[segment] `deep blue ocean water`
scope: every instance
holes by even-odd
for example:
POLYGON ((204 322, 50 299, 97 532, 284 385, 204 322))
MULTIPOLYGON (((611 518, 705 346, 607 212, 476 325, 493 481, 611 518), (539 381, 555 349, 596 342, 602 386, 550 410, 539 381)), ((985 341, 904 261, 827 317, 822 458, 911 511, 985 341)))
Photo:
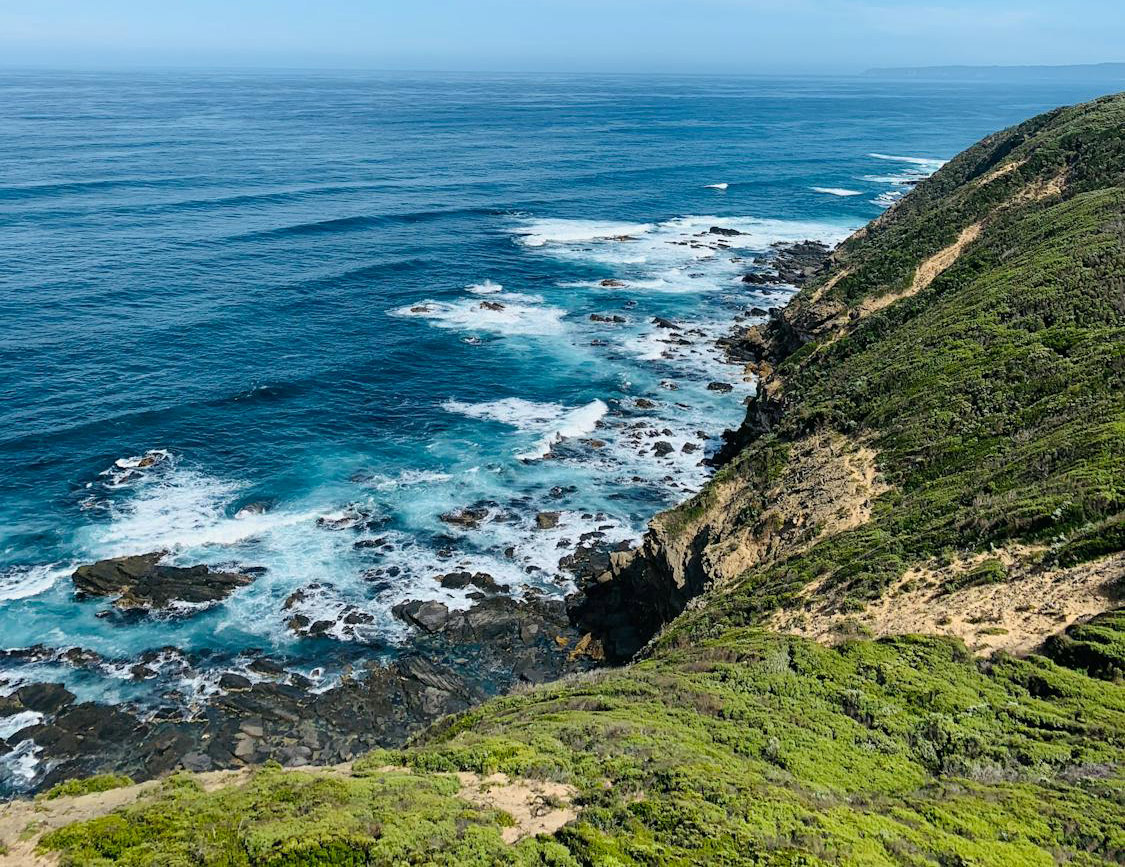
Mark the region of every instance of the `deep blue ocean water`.
POLYGON ((571 586, 557 562, 588 532, 635 539, 652 513, 687 496, 707 478, 699 462, 723 428, 737 423, 752 385, 712 347, 741 311, 785 302, 739 282, 753 259, 778 240, 839 239, 873 217, 918 179, 983 135, 1050 107, 1096 96, 1095 86, 821 79, 362 74, 4 73, 0 82, 0 648, 89 648, 106 660, 96 672, 49 661, 2 663, 0 688, 31 678, 63 679, 85 699, 143 701, 173 685, 191 700, 215 689, 216 673, 249 648, 264 649, 327 684, 348 655, 393 653, 408 637, 389 607, 411 597, 467 601, 432 578, 461 566, 561 594, 571 586), (215 608, 156 618, 100 617, 105 601, 75 601, 69 575, 77 563, 160 550, 174 563, 267 567, 255 583, 215 608), (375 615, 360 631, 313 641, 292 636, 283 603, 295 589, 320 584, 296 609, 330 619, 349 603, 375 615), (133 680, 128 665, 141 652, 170 645, 214 659, 152 683, 133 680), (495 519, 466 532, 439 521, 439 514, 483 500, 495 519), (656 315, 682 323, 685 345, 651 322, 656 315), (557 529, 534 529, 541 509, 562 512, 557 529), (729 239, 707 232, 712 225, 745 232, 729 239), (707 390, 713 380, 736 385, 730 394, 707 390), (623 317, 624 323, 590 321, 591 314, 623 317), (657 441, 673 445, 671 456, 656 457, 657 441))

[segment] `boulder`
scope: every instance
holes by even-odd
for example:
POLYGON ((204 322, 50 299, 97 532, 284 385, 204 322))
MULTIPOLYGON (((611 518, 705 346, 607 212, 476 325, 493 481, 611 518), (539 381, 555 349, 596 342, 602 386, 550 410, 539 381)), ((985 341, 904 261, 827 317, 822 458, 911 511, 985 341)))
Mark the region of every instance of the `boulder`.
POLYGON ((538 529, 543 530, 553 529, 558 526, 561 512, 547 511, 549 512, 539 512, 536 517, 536 525, 538 529))
POLYGON ((14 696, 22 707, 32 711, 49 715, 57 713, 63 708, 73 703, 75 699, 75 694, 71 692, 61 683, 32 683, 21 687, 15 691, 14 696))
POLYGON ((115 605, 123 609, 161 610, 176 603, 205 604, 219 602, 240 587, 250 584, 254 579, 250 574, 218 571, 204 565, 181 567, 161 565, 160 561, 166 552, 156 552, 148 554, 113 558, 82 566, 74 572, 72 579, 80 595, 101 597, 116 596, 115 605))
POLYGON ((451 612, 445 604, 435 601, 424 601, 412 600, 395 606, 392 611, 395 616, 427 633, 438 633, 445 628, 451 617, 451 612))
POLYGON ((509 586, 499 584, 491 575, 482 572, 472 573, 463 571, 447 573, 438 579, 442 587, 449 589, 463 589, 472 586, 484 592, 493 594, 510 592, 509 586))
POLYGON ((445 523, 469 529, 476 529, 490 515, 487 507, 468 507, 441 514, 438 518, 445 523))

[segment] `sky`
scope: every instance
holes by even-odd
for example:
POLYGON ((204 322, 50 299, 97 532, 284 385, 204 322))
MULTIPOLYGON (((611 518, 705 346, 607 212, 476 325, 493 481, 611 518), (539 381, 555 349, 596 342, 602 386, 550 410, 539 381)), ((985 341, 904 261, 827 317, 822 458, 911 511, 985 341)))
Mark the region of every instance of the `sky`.
POLYGON ((930 2, 895 2, 891 0, 164 0, 0 0, 0 66, 123 68, 141 66, 408 69, 412 70, 724 73, 861 72, 870 67, 963 64, 1065 64, 1125 61, 1125 0, 934 0, 930 2))

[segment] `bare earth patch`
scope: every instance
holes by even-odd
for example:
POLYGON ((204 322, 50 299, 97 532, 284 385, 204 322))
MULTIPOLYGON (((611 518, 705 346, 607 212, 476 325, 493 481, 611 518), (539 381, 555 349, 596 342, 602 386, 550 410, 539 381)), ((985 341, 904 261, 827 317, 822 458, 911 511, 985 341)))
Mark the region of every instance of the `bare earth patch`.
POLYGON ((737 478, 712 484, 713 498, 704 514, 691 527, 663 534, 669 562, 674 569, 682 569, 695 538, 704 531, 710 541, 704 554, 706 574, 712 576, 717 589, 732 582, 752 566, 802 552, 823 538, 857 527, 870 519, 872 501, 888 489, 876 469, 876 453, 870 448, 836 433, 822 432, 793 443, 785 468, 764 499, 766 506, 751 523, 744 520, 745 513, 758 505, 745 499, 756 494, 737 478))
POLYGON ((1024 159, 1003 164, 977 179, 974 184, 979 187, 984 186, 999 178, 1011 173, 1026 164, 1027 160, 1024 159))
POLYGON ((943 565, 928 563, 911 568, 879 599, 857 614, 834 611, 833 599, 820 595, 819 583, 806 589, 806 610, 777 612, 769 622, 771 628, 812 638, 823 643, 835 643, 859 631, 879 637, 900 634, 934 634, 960 637, 974 653, 986 655, 998 650, 1023 655, 1036 649, 1050 636, 1117 605, 1108 589, 1125 574, 1125 552, 1067 569, 1044 569, 1038 564, 1043 549, 1016 546, 943 565), (950 593, 942 590, 958 577, 989 559, 999 559, 1008 570, 1008 581, 969 587, 950 593))
POLYGON ((860 318, 866 317, 887 307, 897 301, 914 295, 924 290, 942 273, 955 263, 966 247, 980 236, 983 223, 977 222, 964 229, 953 243, 921 263, 916 272, 910 286, 902 292, 890 294, 864 300, 857 309, 860 318))
POLYGON ((1066 185, 1067 174, 1065 170, 1049 180, 1043 180, 1029 185, 1022 189, 1010 200, 1006 203, 1005 207, 1012 207, 1043 200, 1048 198, 1062 195, 1066 185))
POLYGON ((461 788, 458 796, 477 806, 501 810, 515 819, 515 825, 504 829, 502 835, 505 842, 512 844, 526 837, 542 834, 551 835, 578 816, 570 804, 577 791, 565 784, 534 780, 513 780, 501 772, 485 777, 470 773, 457 773, 461 788))

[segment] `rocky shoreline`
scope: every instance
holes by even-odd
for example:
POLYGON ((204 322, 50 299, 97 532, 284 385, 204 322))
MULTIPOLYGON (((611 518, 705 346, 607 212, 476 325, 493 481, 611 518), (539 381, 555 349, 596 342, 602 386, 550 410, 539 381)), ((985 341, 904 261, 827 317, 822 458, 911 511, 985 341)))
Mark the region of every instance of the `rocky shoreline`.
MULTIPOLYGON (((0 731, 0 756, 39 764, 33 788, 42 789, 68 778, 103 772, 125 773, 141 781, 181 768, 199 772, 276 760, 286 765, 325 764, 350 760, 374 748, 400 746, 414 731, 444 715, 462 711, 487 698, 522 686, 548 682, 601 665, 626 663, 703 588, 701 580, 654 573, 666 559, 652 548, 660 544, 651 532, 638 549, 589 532, 561 560, 559 568, 572 576, 577 590, 565 599, 527 588, 519 595, 487 573, 457 570, 433 577, 439 587, 465 592, 471 604, 462 610, 435 599, 412 599, 394 606, 392 614, 410 630, 409 650, 399 656, 373 639, 337 682, 325 688, 265 653, 245 653, 221 675, 205 698, 192 701, 170 690, 167 705, 153 709, 82 701, 62 683, 24 683, 0 700, 0 722, 15 721, 0 731)), ((72 576, 77 597, 109 600, 101 617, 194 616, 260 576, 261 567, 236 565, 226 568, 165 566, 162 550, 80 566, 72 576)), ((769 256, 754 260, 742 283, 761 290, 790 291, 821 271, 832 255, 828 246, 807 241, 775 247, 769 256)), ((312 582, 285 599, 289 630, 306 641, 362 637, 372 615, 344 605, 331 620, 318 617, 308 603, 328 588, 312 582)), ((214 661, 166 647, 145 653, 129 667, 128 678, 139 683, 173 672, 182 679, 214 661)), ((37 647, 4 651, 4 659, 103 671, 111 663, 90 650, 37 647)), ((755 305, 737 316, 735 331, 717 342, 732 363, 760 362, 746 343, 744 321, 759 320, 771 312, 755 305)), ((469 506, 440 517, 448 525, 469 531, 490 517, 491 505, 469 506)), ((535 516, 538 529, 554 529, 559 513, 542 512, 535 516)), ((682 327, 670 321, 654 323, 675 340, 682 327)), ((737 231, 714 226, 707 234, 722 237, 737 231)), ((389 580, 388 570, 373 570, 371 581, 389 580)), ((730 383, 712 382, 711 391, 731 391, 730 383)), ((659 457, 668 444, 657 440, 652 450, 659 457)), ((723 462, 722 450, 709 463, 723 462)))

